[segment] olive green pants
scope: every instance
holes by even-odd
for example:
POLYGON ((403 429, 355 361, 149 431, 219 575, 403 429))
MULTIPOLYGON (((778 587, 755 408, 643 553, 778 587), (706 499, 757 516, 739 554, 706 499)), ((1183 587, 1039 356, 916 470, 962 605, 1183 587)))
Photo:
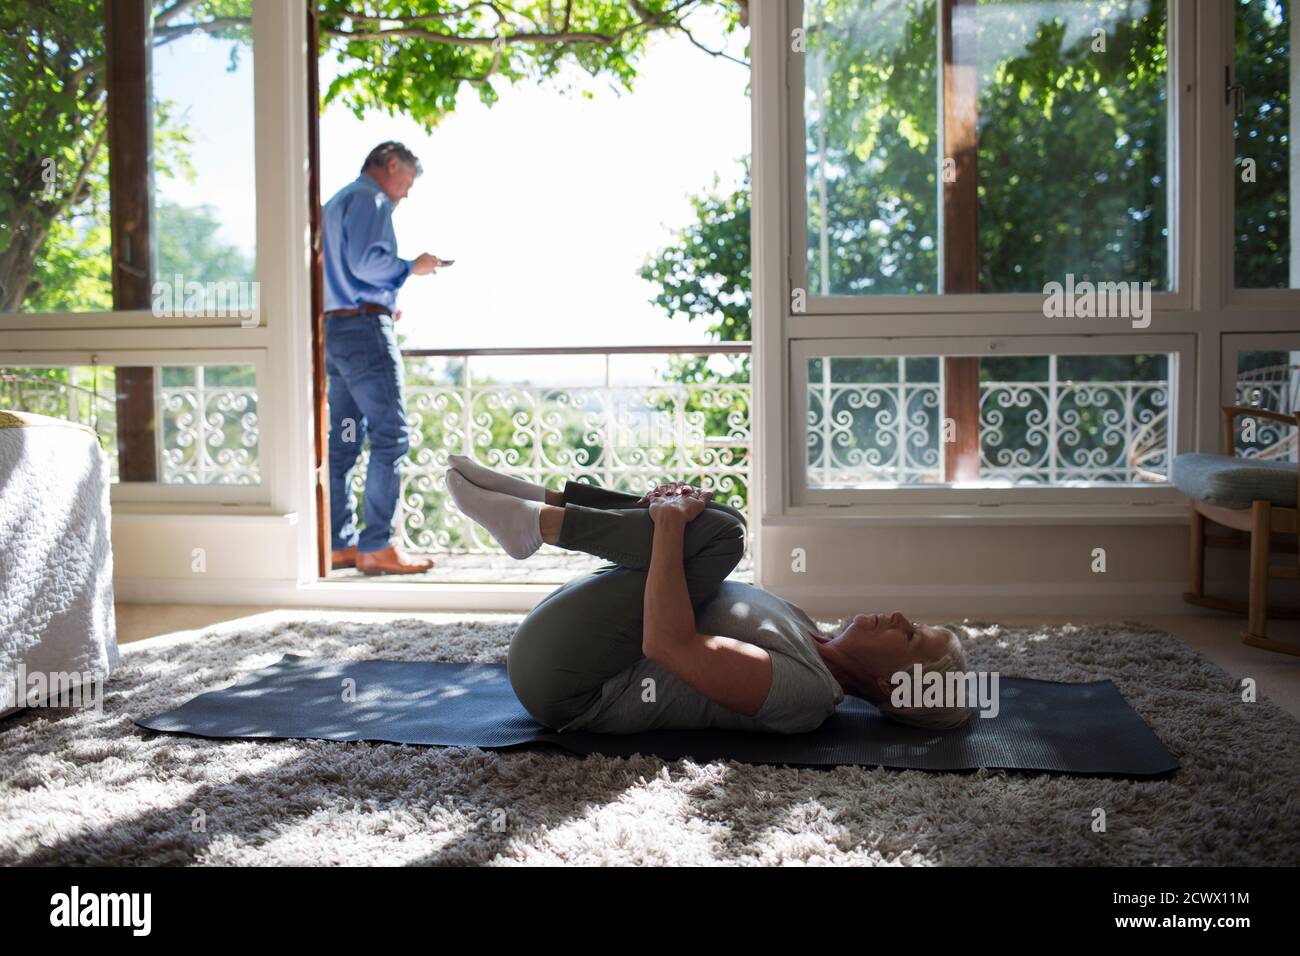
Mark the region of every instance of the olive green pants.
MULTIPOLYGON (((564 518, 557 546, 602 557, 610 562, 561 586, 536 605, 518 627, 508 651, 508 674, 516 695, 535 720, 549 728, 560 728, 584 712, 599 698, 603 683, 642 659, 644 593, 652 550, 653 524, 646 505, 636 505, 637 496, 569 480, 564 487, 564 518)), ((683 555, 685 579, 692 604, 696 609, 713 596, 742 558, 745 547, 745 520, 741 513, 725 504, 709 502, 704 511, 685 526, 683 555)))

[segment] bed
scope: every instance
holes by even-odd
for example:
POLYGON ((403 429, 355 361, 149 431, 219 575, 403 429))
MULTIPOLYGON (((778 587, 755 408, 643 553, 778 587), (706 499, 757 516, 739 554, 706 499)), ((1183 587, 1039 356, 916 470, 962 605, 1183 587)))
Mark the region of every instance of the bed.
POLYGON ((0 717, 26 706, 66 703, 58 692, 78 688, 74 701, 92 702, 85 692, 97 688, 120 663, 115 630, 109 500, 109 462, 94 431, 84 425, 29 413, 0 410, 0 717))

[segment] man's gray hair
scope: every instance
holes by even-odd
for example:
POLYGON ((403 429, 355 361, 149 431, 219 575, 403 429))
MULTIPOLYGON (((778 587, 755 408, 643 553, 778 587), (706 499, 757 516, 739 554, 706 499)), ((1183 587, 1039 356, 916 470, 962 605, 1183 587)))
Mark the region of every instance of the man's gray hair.
POLYGON ((417 176, 421 175, 423 171, 419 159, 404 144, 394 141, 387 141, 380 144, 370 151, 360 171, 364 173, 375 168, 386 168, 390 158, 397 158, 402 164, 415 168, 417 176))
MULTIPOLYGON (((877 701, 876 705, 883 715, 898 722, 926 729, 943 730, 955 729, 965 724, 971 715, 970 707, 955 702, 939 707, 914 706, 906 707, 895 706, 887 694, 883 700, 877 701)), ((934 672, 944 676, 951 672, 965 672, 967 668, 964 650, 955 631, 950 628, 939 628, 949 635, 948 648, 942 656, 933 661, 921 662, 922 675, 934 672)))

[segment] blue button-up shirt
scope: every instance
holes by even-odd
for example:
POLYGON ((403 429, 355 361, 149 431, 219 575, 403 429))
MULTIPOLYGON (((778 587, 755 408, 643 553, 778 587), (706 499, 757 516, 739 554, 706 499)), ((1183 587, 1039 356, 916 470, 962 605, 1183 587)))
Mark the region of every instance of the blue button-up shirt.
POLYGON ((364 173, 332 197, 323 207, 323 251, 325 311, 354 308, 365 302, 391 308, 395 307, 397 291, 410 274, 412 262, 398 258, 396 237, 392 223, 393 204, 374 179, 364 173))

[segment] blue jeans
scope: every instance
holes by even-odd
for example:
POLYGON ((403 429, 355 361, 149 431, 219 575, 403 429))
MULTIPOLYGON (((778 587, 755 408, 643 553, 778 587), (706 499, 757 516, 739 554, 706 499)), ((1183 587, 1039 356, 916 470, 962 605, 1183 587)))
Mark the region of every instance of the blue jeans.
POLYGON ((329 457, 332 548, 338 550, 355 545, 361 553, 377 551, 389 546, 398 502, 400 465, 410 446, 403 393, 404 370, 391 316, 379 314, 329 316, 326 320, 326 362, 330 419, 329 457), (364 528, 360 532, 350 486, 363 441, 369 436, 370 454, 364 490, 364 528))

